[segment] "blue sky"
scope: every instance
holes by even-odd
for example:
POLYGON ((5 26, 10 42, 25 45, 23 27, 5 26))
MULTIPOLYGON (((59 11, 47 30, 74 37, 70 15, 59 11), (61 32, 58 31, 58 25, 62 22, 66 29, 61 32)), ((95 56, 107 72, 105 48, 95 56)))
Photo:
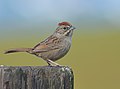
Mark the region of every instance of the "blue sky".
POLYGON ((107 22, 116 26, 120 26, 120 0, 0 0, 0 28, 15 27, 27 26, 36 25, 47 23, 54 23, 65 20, 70 21, 76 24, 77 23, 81 23, 83 26, 84 22, 86 24, 88 21, 88 25, 92 20, 98 21, 99 23, 99 20, 104 20, 107 22), (83 25, 82 23, 83 21, 83 25))

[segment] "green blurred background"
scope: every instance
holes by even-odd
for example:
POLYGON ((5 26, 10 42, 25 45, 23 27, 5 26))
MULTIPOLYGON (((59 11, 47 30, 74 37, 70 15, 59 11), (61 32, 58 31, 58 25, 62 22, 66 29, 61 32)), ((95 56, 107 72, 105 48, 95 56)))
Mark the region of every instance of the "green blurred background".
POLYGON ((24 66, 31 65, 38 65, 42 66, 47 65, 43 60, 32 55, 25 53, 19 53, 8 55, 3 54, 4 51, 11 48, 28 47, 32 47, 53 33, 56 28, 58 23, 62 21, 67 21, 73 24, 77 29, 74 33, 73 37, 71 50, 69 52, 65 57, 57 61, 58 64, 70 66, 73 69, 75 78, 75 89, 120 89, 120 1, 118 0, 24 0, 12 0, 8 1, 4 0, 0 0, 0 64, 5 65, 20 66, 20 65, 24 66))

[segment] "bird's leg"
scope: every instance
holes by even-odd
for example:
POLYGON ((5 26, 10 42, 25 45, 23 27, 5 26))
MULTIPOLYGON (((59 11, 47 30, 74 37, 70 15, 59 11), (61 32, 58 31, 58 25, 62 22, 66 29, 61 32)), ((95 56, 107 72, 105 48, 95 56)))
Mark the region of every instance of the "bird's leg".
POLYGON ((48 66, 52 66, 52 65, 48 60, 46 61, 48 64, 48 66))
POLYGON ((62 66, 57 63, 49 59, 44 59, 46 58, 42 59, 45 60, 48 64, 48 66, 62 66))
POLYGON ((58 63, 54 62, 51 60, 47 59, 47 61, 48 65, 52 66, 60 66, 58 63), (54 65, 52 65, 52 64, 53 64, 54 65))

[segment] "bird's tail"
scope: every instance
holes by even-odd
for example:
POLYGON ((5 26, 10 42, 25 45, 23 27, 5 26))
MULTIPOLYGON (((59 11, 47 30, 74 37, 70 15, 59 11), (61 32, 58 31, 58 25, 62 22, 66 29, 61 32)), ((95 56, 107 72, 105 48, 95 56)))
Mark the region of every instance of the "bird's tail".
POLYGON ((11 49, 4 52, 4 54, 12 53, 17 52, 28 52, 32 50, 32 48, 14 48, 16 49, 11 49))

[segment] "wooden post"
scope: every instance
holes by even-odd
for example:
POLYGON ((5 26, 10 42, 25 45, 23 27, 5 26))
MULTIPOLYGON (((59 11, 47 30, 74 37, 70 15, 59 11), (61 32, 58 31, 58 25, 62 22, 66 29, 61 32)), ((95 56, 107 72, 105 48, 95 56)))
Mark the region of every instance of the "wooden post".
POLYGON ((73 76, 74 78, 71 68, 62 66, 63 67, 54 66, 56 67, 52 66, 53 67, 47 66, 18 66, 1 66, 0 69, 0 89, 73 89, 73 83, 74 81, 73 76))

